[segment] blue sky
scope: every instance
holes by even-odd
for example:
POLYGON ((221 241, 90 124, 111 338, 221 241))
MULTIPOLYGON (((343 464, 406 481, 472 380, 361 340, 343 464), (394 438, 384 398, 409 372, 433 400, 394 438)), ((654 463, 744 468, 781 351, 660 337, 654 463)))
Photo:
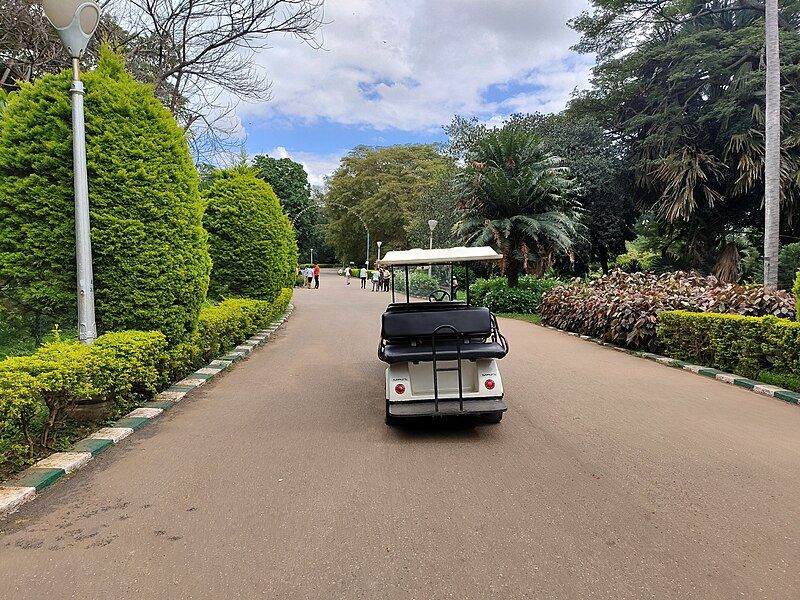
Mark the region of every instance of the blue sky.
POLYGON ((441 128, 457 114, 497 123, 512 112, 550 112, 562 109, 574 89, 586 86, 593 57, 577 55, 568 48, 578 39, 565 23, 589 6, 587 0, 371 0, 327 0, 324 26, 319 39, 324 49, 315 49, 287 36, 278 39, 255 57, 259 66, 273 83, 271 101, 253 105, 240 104, 237 109, 244 145, 250 155, 288 156, 305 165, 313 184, 319 185, 335 167, 343 154, 359 144, 374 145, 445 141, 441 128))

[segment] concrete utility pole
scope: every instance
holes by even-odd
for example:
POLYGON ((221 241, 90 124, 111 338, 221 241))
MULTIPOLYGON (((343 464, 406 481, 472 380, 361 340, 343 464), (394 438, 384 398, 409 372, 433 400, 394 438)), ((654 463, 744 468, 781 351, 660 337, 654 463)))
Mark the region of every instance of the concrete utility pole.
POLYGON ((781 138, 780 109, 780 57, 779 53, 778 0, 766 0, 765 23, 766 57, 765 175, 765 194, 764 198, 765 214, 764 249, 764 286, 769 289, 776 289, 778 284, 778 268, 780 221, 780 154, 781 138))
POLYGON ((84 88, 80 78, 80 60, 100 20, 100 6, 92 0, 44 0, 43 7, 46 16, 56 30, 72 61, 73 82, 70 90, 72 100, 73 149, 76 256, 78 303, 78 332, 81 343, 92 344, 97 336, 96 331, 89 207, 84 114, 84 88))

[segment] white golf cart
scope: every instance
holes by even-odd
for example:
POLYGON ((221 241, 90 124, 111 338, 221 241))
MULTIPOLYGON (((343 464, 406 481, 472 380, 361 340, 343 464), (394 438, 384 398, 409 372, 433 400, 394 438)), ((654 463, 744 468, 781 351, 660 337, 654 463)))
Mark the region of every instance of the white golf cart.
POLYGON ((503 401, 503 386, 497 362, 508 353, 508 343, 499 330, 496 318, 487 308, 471 306, 469 296, 469 262, 498 261, 503 257, 488 247, 458 247, 446 249, 390 251, 379 262, 391 268, 392 302, 382 316, 382 328, 378 357, 389 365, 386 371, 386 423, 391 426, 398 419, 412 417, 463 415, 477 415, 486 422, 499 423, 507 407, 503 401), (459 262, 465 265, 466 301, 456 301, 455 279, 450 269, 459 262), (415 277, 408 272, 412 266, 424 276, 416 278, 428 281, 428 288, 413 290, 415 277), (397 288, 405 291, 405 302, 396 302, 395 292, 397 288), (411 293, 424 294, 423 301, 412 301, 411 293), (432 276, 434 268, 441 269, 438 278, 432 276), (430 290, 431 282, 440 288, 430 290))

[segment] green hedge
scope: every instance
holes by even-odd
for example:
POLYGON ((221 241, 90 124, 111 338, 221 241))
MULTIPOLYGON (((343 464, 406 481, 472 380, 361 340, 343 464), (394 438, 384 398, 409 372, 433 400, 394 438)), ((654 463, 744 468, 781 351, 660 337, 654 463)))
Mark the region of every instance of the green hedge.
POLYGON ((659 349, 667 356, 735 373, 744 377, 757 379, 762 372, 768 371, 777 376, 800 374, 800 323, 770 316, 757 317, 712 313, 696 313, 684 311, 662 311, 659 315, 656 329, 659 349))
POLYGON ((528 274, 519 278, 519 285, 516 289, 508 287, 508 280, 504 277, 495 277, 487 279, 479 279, 470 285, 470 300, 472 304, 487 307, 494 312, 507 312, 523 314, 530 314, 538 312, 542 297, 549 290, 559 285, 563 285, 563 281, 553 278, 537 278, 528 274))
POLYGON ((263 329, 285 311, 291 299, 292 289, 283 289, 274 302, 239 299, 230 299, 201 311, 197 328, 190 338, 168 350, 166 337, 160 332, 125 331, 103 334, 90 346, 58 339, 43 345, 33 355, 7 358, 0 362, 0 473, 8 470, 8 464, 21 467, 24 459, 43 454, 58 445, 58 436, 68 410, 76 401, 89 399, 113 401, 118 415, 152 398, 158 390, 243 341, 247 336, 263 329))
MULTIPOLYGON (((202 229, 202 206, 198 190, 198 176, 182 129, 154 95, 151 86, 136 82, 124 68, 123 59, 104 47, 97 68, 82 74, 86 88, 86 145, 97 322, 100 331, 161 330, 172 344, 192 332, 205 298, 211 265, 206 232, 202 229)), ((0 119, 0 277, 10 292, 4 308, 38 315, 49 325, 56 323, 71 330, 76 322, 75 298, 76 294, 72 132, 70 112, 70 71, 45 76, 9 95, 8 104, 0 119)))
POLYGON ((297 262, 297 247, 294 230, 271 186, 257 177, 251 169, 238 167, 230 170, 217 171, 214 183, 202 193, 206 203, 203 223, 209 235, 210 252, 213 263, 209 295, 215 298, 234 296, 273 301, 284 287, 293 283, 297 262))

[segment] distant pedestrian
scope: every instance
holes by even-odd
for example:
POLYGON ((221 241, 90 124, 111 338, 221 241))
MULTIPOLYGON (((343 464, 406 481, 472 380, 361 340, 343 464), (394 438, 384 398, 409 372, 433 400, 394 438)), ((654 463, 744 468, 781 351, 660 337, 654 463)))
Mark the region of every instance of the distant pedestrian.
POLYGON ((361 288, 366 290, 366 285, 368 274, 368 265, 364 264, 366 265, 360 270, 361 288))
POLYGON ((311 289, 312 284, 313 280, 313 276, 314 272, 312 267, 310 266, 309 266, 305 268, 304 272, 306 279, 306 288, 311 289))
POLYGON ((384 272, 384 282, 383 280, 384 287, 384 291, 388 292, 390 288, 390 282, 392 277, 392 273, 390 269, 385 267, 384 272))
POLYGON ((379 285, 380 279, 380 270, 376 268, 373 272, 372 277, 372 290, 373 292, 381 290, 380 289, 379 285))
POLYGON ((315 289, 319 289, 319 279, 321 270, 318 264, 315 264, 313 269, 314 285, 315 289))
POLYGON ((345 274, 346 284, 350 286, 351 282, 352 271, 350 267, 350 266, 345 267, 345 274))

